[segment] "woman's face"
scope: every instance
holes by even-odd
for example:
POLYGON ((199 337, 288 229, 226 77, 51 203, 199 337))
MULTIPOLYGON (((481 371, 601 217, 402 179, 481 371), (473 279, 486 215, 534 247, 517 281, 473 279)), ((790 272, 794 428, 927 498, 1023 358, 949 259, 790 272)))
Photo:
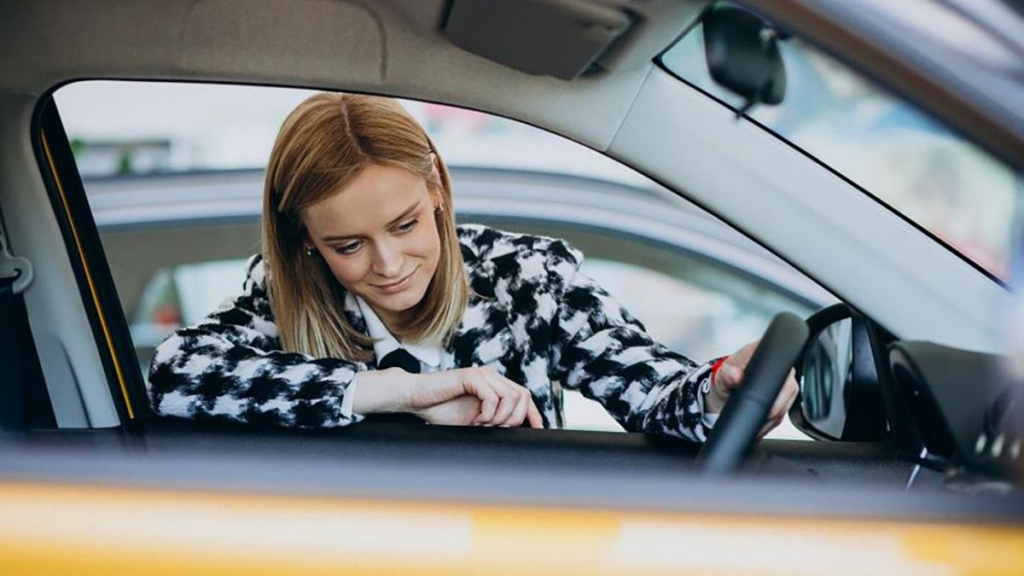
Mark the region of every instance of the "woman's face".
POLYGON ((440 254, 440 239, 434 212, 441 202, 441 195, 430 190, 422 177, 400 168, 371 165, 365 169, 345 188, 333 196, 306 209, 302 218, 308 234, 307 242, 314 246, 326 262, 337 280, 349 291, 363 298, 387 325, 392 326, 403 314, 421 301, 438 265, 440 254))

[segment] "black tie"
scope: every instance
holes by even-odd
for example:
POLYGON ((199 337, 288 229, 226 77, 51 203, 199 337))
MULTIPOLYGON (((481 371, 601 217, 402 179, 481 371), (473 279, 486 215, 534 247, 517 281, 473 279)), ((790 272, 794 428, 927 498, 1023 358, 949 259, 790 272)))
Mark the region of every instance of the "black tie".
MULTIPOLYGON (((396 367, 400 368, 409 373, 421 373, 420 362, 414 356, 404 349, 399 348, 387 354, 378 362, 377 369, 380 370, 396 367)), ((365 416, 364 421, 369 422, 424 424, 423 420, 410 414, 402 413, 395 413, 393 414, 370 414, 365 416)))
POLYGON ((420 362, 410 353, 404 349, 398 348, 384 356, 379 362, 377 368, 380 370, 396 367, 400 368, 409 373, 421 373, 420 362))

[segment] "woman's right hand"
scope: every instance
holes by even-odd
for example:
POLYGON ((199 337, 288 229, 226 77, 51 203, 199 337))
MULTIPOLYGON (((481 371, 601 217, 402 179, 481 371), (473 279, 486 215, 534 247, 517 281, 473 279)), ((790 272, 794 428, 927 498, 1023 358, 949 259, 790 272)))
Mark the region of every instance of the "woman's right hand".
POLYGON ((411 374, 397 368, 360 372, 353 402, 353 411, 358 414, 403 412, 413 414, 432 424, 518 427, 527 421, 532 428, 543 428, 543 420, 528 390, 506 378, 490 367, 474 367, 424 374, 411 374))
POLYGON ((527 421, 532 428, 543 428, 543 421, 528 389, 509 380, 489 366, 458 369, 417 375, 410 379, 406 397, 403 403, 405 410, 433 424, 456 425, 476 425, 510 427, 518 427, 527 421))

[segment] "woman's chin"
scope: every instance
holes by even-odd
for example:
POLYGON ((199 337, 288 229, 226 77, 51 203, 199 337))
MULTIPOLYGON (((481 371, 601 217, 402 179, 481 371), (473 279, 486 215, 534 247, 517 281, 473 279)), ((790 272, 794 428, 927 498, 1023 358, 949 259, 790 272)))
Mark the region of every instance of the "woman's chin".
POLYGON ((392 294, 374 294, 372 298, 364 298, 376 309, 392 314, 399 314, 407 311, 415 307, 422 299, 425 293, 425 289, 418 286, 412 286, 400 292, 392 294))

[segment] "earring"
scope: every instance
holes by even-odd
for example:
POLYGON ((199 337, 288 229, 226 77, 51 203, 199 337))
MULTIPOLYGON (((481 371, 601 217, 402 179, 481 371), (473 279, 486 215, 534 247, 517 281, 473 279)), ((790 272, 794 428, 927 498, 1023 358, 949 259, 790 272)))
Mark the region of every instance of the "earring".
POLYGON ((440 214, 444 212, 444 205, 442 204, 440 205, 438 205, 435 209, 435 214, 440 214))
POLYGON ((316 255, 317 253, 316 249, 314 247, 310 246, 306 246, 305 249, 305 253, 308 257, 312 257, 316 255))

